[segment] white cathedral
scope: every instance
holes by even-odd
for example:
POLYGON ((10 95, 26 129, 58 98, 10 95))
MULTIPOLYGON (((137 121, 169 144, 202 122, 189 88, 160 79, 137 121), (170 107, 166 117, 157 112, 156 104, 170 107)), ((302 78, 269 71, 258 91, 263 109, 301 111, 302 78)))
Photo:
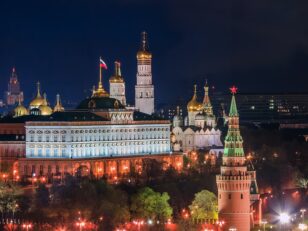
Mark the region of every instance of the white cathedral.
POLYGON ((216 128, 216 118, 213 111, 209 96, 209 88, 206 82, 204 89, 205 92, 203 102, 198 102, 197 95, 197 85, 194 86, 194 94, 191 100, 188 102, 187 107, 188 115, 183 119, 178 110, 177 115, 173 119, 171 139, 173 150, 178 151, 182 151, 185 153, 196 150, 209 150, 210 153, 218 155, 219 153, 223 151, 223 145, 221 141, 221 131, 216 128))

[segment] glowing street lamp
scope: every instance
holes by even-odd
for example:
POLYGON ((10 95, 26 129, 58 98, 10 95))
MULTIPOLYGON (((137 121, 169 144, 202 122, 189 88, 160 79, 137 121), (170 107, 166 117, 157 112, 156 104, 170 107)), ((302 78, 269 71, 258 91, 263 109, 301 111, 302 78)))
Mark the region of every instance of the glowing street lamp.
POLYGON ((32 224, 28 223, 27 224, 23 224, 22 227, 22 228, 27 230, 27 231, 32 228, 32 224))
POLYGON ((300 223, 298 226, 299 231, 300 230, 304 230, 302 231, 307 230, 307 225, 303 223, 300 223))
POLYGON ((263 231, 265 231, 265 227, 268 222, 266 220, 262 220, 261 223, 263 226, 263 231))
POLYGON ((306 211, 307 210, 303 208, 303 209, 300 210, 302 219, 304 223, 304 216, 306 211))
POLYGON ((85 226, 85 222, 83 221, 79 222, 76 222, 76 226, 79 227, 79 230, 82 231, 84 226, 85 226))
POLYGON ((279 216, 279 220, 281 224, 288 224, 289 223, 291 218, 289 217, 291 216, 286 213, 281 213, 279 216))

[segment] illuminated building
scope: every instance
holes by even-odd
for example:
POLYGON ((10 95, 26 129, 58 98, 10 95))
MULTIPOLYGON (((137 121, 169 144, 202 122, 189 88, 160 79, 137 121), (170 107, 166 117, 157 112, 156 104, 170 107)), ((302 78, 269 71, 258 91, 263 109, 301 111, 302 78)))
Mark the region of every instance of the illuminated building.
MULTIPOLYGON (((39 82, 37 86, 37 93, 34 99, 29 103, 29 113, 19 113, 28 110, 20 104, 14 111, 14 117, 8 116, 0 120, 1 126, 0 130, 7 131, 12 135, 21 133, 23 138, 20 142, 23 151, 21 156, 15 156, 18 160, 14 167, 18 169, 18 173, 21 179, 30 181, 33 176, 46 179, 61 178, 68 174, 74 175, 78 174, 87 175, 92 174, 97 177, 105 176, 109 179, 119 179, 123 176, 127 176, 132 171, 141 174, 144 160, 152 159, 162 163, 164 169, 171 165, 177 170, 182 170, 183 160, 181 153, 172 153, 170 141, 170 120, 164 120, 154 115, 150 115, 154 109, 154 98, 148 97, 146 101, 141 100, 139 106, 140 111, 125 107, 125 83, 120 70, 120 63, 115 63, 115 74, 110 79, 110 95, 104 88, 102 78, 102 64, 107 65, 100 59, 99 81, 97 86, 93 88, 93 92, 91 96, 81 101, 75 110, 64 110, 58 94, 54 110, 50 107, 45 94, 42 96, 39 82)), ((153 93, 153 86, 148 89, 142 85, 149 82, 152 76, 148 76, 151 70, 150 60, 151 54, 145 49, 137 53, 138 61, 139 84, 135 89, 143 94, 153 93)), ((10 147, 17 146, 10 141, 10 147)), ((143 42, 145 41, 145 34, 143 34, 143 42)), ((148 47, 144 42, 143 47, 148 47)))
POLYGON ((174 135, 173 146, 174 150, 181 150, 184 152, 189 152, 195 150, 208 149, 211 153, 217 155, 224 150, 222 148, 223 145, 220 139, 221 137, 221 131, 216 128, 216 119, 213 113, 212 107, 209 96, 208 87, 207 82, 204 88, 204 98, 202 103, 198 102, 197 95, 197 85, 194 86, 194 93, 192 99, 188 102, 187 107, 188 115, 184 120, 179 109, 176 115, 173 119, 173 125, 172 134, 174 135))
POLYGON ((246 159, 243 148, 243 140, 239 128, 239 116, 235 99, 236 87, 231 88, 232 95, 228 123, 228 132, 225 140, 225 144, 223 156, 223 161, 220 175, 217 175, 216 179, 218 190, 218 201, 219 219, 225 221, 225 230, 229 230, 230 226, 239 231, 246 231, 250 230, 253 224, 253 217, 251 209, 254 203, 260 203, 260 201, 256 181, 255 172, 247 169, 246 159))
POLYGON ((149 50, 147 38, 147 32, 142 33, 141 45, 140 49, 137 54, 137 83, 135 87, 135 107, 141 112, 148 114, 154 113, 154 87, 152 83, 152 65, 151 63, 152 59, 152 55, 149 50))
POLYGON ((13 68, 12 71, 8 86, 8 91, 5 92, 5 103, 8 105, 14 105, 20 101, 22 103, 24 99, 23 93, 20 89, 20 83, 19 83, 15 68, 13 68))

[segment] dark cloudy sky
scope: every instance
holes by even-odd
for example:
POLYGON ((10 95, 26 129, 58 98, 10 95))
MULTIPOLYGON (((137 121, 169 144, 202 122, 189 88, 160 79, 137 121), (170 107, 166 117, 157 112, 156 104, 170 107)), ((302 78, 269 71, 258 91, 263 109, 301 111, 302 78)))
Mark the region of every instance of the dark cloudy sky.
POLYGON ((106 87, 108 78, 112 74, 114 60, 119 59, 122 63, 122 71, 127 83, 127 94, 129 102, 133 103, 136 74, 136 52, 139 46, 140 31, 146 30, 149 35, 150 48, 153 54, 153 76, 157 103, 172 102, 179 98, 187 100, 191 97, 193 83, 203 84, 206 78, 220 91, 226 91, 231 84, 236 84, 241 92, 284 92, 307 91, 308 83, 308 0, 301 0, 261 0, 251 1, 225 0, 175 1, 143 0, 74 0, 70 1, 62 0, 26 1, 2 0, 0 6, 0 92, 5 90, 12 65, 16 67, 26 97, 31 98, 35 89, 35 82, 39 80, 52 103, 58 91, 64 100, 78 101, 90 93, 86 92, 98 80, 98 57, 102 55, 110 69, 104 73, 106 87))

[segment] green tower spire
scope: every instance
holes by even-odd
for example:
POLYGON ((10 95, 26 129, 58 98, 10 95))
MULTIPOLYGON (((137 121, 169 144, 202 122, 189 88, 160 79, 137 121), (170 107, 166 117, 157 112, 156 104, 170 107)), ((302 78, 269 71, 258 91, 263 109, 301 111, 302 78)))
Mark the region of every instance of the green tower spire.
POLYGON ((228 125, 228 130, 227 135, 225 139, 224 153, 224 157, 244 157, 243 142, 242 135, 241 137, 239 126, 239 116, 236 103, 235 96, 237 89, 237 88, 233 86, 234 87, 230 88, 232 95, 231 103, 230 107, 228 125))

